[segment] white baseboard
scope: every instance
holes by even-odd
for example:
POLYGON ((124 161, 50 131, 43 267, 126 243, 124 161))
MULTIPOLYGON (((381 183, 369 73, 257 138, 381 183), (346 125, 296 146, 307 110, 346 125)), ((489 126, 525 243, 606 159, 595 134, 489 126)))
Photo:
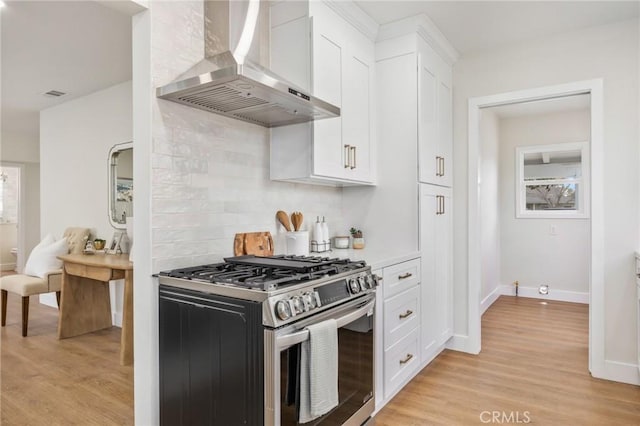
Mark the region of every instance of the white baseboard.
POLYGON ((453 350, 467 353, 477 355, 480 351, 470 347, 470 341, 468 335, 463 335, 455 334, 445 343, 445 348, 453 350))
POLYGON ((12 271, 16 269, 16 264, 15 262, 13 263, 4 263, 0 264, 0 270, 3 271, 12 271))
POLYGON ((626 363, 615 361, 605 360, 604 377, 593 376, 598 378, 635 385, 640 385, 640 372, 637 364, 626 363))
MULTIPOLYGON (((532 287, 527 287, 519 286, 518 293, 519 297, 535 298, 539 299, 570 302, 576 303, 589 304, 589 293, 578 292, 559 290, 554 290, 553 288, 549 288, 549 293, 546 295, 539 294, 538 288, 532 287)), ((511 285, 502 285, 500 288, 500 294, 504 295, 515 296, 515 286, 511 285)))
POLYGON ((44 294, 40 294, 39 297, 39 302, 42 304, 55 308, 57 308, 57 302, 56 298, 55 293, 48 293, 44 294))
POLYGON ((487 296, 481 301, 480 312, 481 315, 495 302, 502 293, 503 289, 502 290, 501 286, 496 286, 496 288, 487 296))

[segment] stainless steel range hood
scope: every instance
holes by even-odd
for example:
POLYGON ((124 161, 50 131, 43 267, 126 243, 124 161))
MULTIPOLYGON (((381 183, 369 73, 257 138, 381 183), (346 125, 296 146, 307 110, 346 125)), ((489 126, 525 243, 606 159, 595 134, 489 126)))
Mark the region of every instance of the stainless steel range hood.
POLYGON ((254 58, 265 57, 264 40, 268 38, 258 32, 259 16, 266 16, 260 12, 260 0, 205 1, 205 59, 186 72, 179 80, 156 89, 156 97, 267 127, 275 127, 340 116, 340 109, 318 98, 281 78, 259 64, 254 58))

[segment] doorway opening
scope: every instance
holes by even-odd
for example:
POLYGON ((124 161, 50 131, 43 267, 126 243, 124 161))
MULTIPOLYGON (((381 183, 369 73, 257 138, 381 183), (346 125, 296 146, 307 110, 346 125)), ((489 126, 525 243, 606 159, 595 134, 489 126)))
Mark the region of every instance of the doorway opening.
POLYGON ((0 166, 0 271, 17 271, 21 268, 23 255, 22 252, 24 245, 24 237, 21 231, 21 188, 22 168, 18 165, 10 165, 3 162, 0 166))
MULTIPOLYGON (((483 296, 483 279, 487 274, 483 268, 484 254, 482 239, 484 216, 482 198, 482 186, 486 179, 486 153, 483 161, 483 151, 481 121, 482 115, 492 107, 507 109, 520 108, 561 99, 565 101, 581 99, 578 95, 589 99, 585 114, 587 121, 588 150, 585 157, 580 157, 582 164, 588 165, 589 181, 587 192, 589 203, 586 212, 587 221, 583 220, 581 237, 586 250, 582 253, 585 264, 581 272, 589 285, 580 292, 581 302, 589 304, 589 370, 593 376, 600 377, 604 364, 604 285, 602 253, 603 247, 603 189, 602 152, 603 143, 602 126, 602 79, 525 90, 469 99, 469 227, 468 316, 469 338, 467 343, 469 352, 478 353, 481 347, 481 318, 483 311, 492 301, 483 296)), ((515 167, 518 161, 522 161, 521 168, 525 166, 525 159, 532 160, 521 152, 511 154, 511 160, 514 168, 513 191, 509 193, 515 198, 518 189, 522 188, 522 203, 511 202, 511 212, 515 221, 518 214, 527 213, 527 205, 542 206, 541 200, 527 204, 527 181, 515 177, 515 167)), ((556 238, 568 222, 564 222, 560 228, 557 222, 537 222, 546 227, 545 237, 556 238)), ((546 284, 549 293, 554 293, 554 284, 547 282, 532 281, 531 288, 536 292, 546 284)), ((542 149, 539 157, 546 157, 547 164, 553 164, 554 151, 542 149)), ((564 293, 556 291, 555 295, 566 296, 570 293, 567 289, 564 293)), ((581 137, 571 142, 584 142, 585 137, 581 137)), ((538 219, 520 219, 520 221, 542 221, 538 219)), ((573 147, 564 152, 576 153, 573 147)), ((561 205, 568 206, 566 198, 561 205)), ((539 142, 531 145, 541 145, 545 142, 539 142)), ((550 208, 545 213, 554 213, 550 208)), ((559 141, 546 141, 551 144, 559 141)), ((563 152, 561 147, 558 152, 563 152)))

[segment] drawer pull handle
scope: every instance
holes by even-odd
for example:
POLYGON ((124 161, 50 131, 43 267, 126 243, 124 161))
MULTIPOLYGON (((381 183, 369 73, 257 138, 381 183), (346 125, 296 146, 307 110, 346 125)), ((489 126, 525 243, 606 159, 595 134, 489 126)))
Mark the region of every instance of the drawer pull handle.
POLYGON ((409 278, 412 276, 412 273, 406 273, 402 275, 400 275, 399 274, 398 279, 401 280, 409 278))
POLYGON ((399 361, 400 364, 402 365, 408 363, 413 357, 413 355, 411 354, 407 354, 405 358, 405 359, 399 361))
POLYGON ((399 319, 401 319, 401 320, 406 318, 413 314, 413 311, 409 310, 408 310, 403 314, 399 314, 399 319))

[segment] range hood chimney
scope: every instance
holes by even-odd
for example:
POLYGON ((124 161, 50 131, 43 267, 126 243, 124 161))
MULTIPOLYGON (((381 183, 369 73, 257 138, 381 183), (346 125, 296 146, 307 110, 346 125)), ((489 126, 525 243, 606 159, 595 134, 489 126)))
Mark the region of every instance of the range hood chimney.
POLYGON ((156 89, 156 97, 267 127, 275 127, 340 116, 340 109, 318 98, 276 75, 260 64, 267 62, 263 59, 268 56, 268 51, 262 44, 267 37, 260 35, 259 24, 268 21, 267 11, 260 11, 260 0, 216 0, 204 2, 205 58, 184 74, 179 80, 156 89))

